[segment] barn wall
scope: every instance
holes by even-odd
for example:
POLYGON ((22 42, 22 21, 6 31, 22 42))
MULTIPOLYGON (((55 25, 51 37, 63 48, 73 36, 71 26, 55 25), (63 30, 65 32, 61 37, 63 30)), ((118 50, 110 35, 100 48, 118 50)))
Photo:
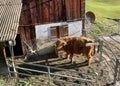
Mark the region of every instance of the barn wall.
POLYGON ((20 34, 21 41, 23 52, 25 51, 24 49, 24 45, 23 41, 31 40, 32 39, 37 39, 45 35, 48 39, 50 35, 49 27, 51 26, 55 26, 63 24, 63 22, 66 22, 67 25, 68 23, 68 35, 71 35, 77 32, 79 32, 79 35, 83 34, 82 33, 82 24, 81 24, 83 17, 84 19, 85 4, 85 0, 23 0, 23 5, 20 20, 18 32, 18 34, 20 34), (44 31, 47 30, 47 32, 45 33, 40 33, 44 31), (66 21, 70 21, 72 22, 67 23, 66 21), (76 21, 75 24, 73 21, 76 21), (59 23, 60 22, 62 23, 59 23))
MULTIPOLYGON (((80 0, 65 0, 66 7, 66 11, 67 21, 71 21, 76 19, 77 20, 81 19, 82 16, 81 12, 82 14, 81 9, 81 4, 80 0)), ((83 1, 84 0, 82 0, 82 1, 83 1)))
POLYGON ((50 31, 51 27, 56 26, 68 25, 68 35, 71 36, 78 36, 82 35, 82 21, 77 21, 75 22, 68 22, 70 23, 65 22, 55 23, 40 25, 36 25, 35 28, 36 35, 36 39, 47 40, 45 39, 50 39, 51 36, 50 31))
MULTIPOLYGON (((45 36, 45 39, 49 39, 51 35, 50 31, 50 27, 55 26, 60 26, 66 24, 68 25, 68 35, 82 35, 82 32, 81 32, 84 27, 83 26, 84 21, 83 23, 82 21, 85 15, 85 0, 23 0, 23 5, 20 19, 19 24, 18 32, 18 36, 20 36, 20 40, 19 38, 18 42, 21 42, 20 45, 16 45, 22 47, 23 54, 25 51, 25 46, 24 41, 31 40, 36 38, 37 39, 44 38, 45 36), (71 21, 72 22, 67 22, 67 21, 71 21)), ((64 30, 63 32, 60 33, 64 33, 64 30)))
POLYGON ((64 21, 71 21, 78 20, 82 20, 83 16, 84 18, 85 4, 85 0, 30 0, 30 1, 29 0, 25 1, 23 3, 23 8, 22 13, 23 17, 21 18, 25 18, 22 20, 26 20, 22 22, 25 22, 21 25, 27 24, 28 25, 32 24, 30 25, 36 25, 48 23, 52 23, 64 21), (29 22, 29 24, 26 23, 29 22), (27 14, 29 15, 26 15, 27 14))
MULTIPOLYGON (((21 34, 23 40, 29 40, 33 38, 36 38, 35 31, 35 25, 38 25, 58 22, 73 21, 77 20, 81 21, 84 17, 85 11, 85 0, 23 0, 23 7, 20 20, 20 28, 18 29, 21 29, 19 33, 21 34)), ((70 33, 72 32, 70 31, 69 31, 70 33)))

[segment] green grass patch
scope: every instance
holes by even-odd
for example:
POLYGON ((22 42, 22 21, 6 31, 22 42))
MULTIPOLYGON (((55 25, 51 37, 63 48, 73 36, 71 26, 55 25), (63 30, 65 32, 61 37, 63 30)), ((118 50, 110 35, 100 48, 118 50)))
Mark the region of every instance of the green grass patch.
POLYGON ((5 86, 5 84, 4 80, 0 79, 0 86, 5 86))
POLYGON ((91 30, 94 34, 95 35, 97 36, 102 35, 106 35, 113 34, 118 32, 118 26, 117 22, 114 22, 116 21, 105 19, 108 18, 113 18, 120 19, 120 4, 119 6, 120 0, 86 0, 86 12, 89 11, 91 11, 95 14, 96 18, 95 23, 91 30))
POLYGON ((120 1, 120 0, 92 0, 94 1, 102 3, 110 4, 119 5, 120 1))
POLYGON ((8 85, 7 84, 5 79, 7 78, 3 76, 0 76, 0 86, 10 86, 8 85))
POLYGON ((87 0, 86 3, 86 11, 91 11, 95 13, 96 17, 103 17, 116 18, 120 18, 120 4, 119 6, 120 0, 87 0))

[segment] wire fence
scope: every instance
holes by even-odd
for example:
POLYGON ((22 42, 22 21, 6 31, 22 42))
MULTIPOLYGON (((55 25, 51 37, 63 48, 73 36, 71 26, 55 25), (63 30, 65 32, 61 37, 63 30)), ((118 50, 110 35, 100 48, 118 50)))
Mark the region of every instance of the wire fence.
POLYGON ((112 81, 113 79, 113 83, 111 83, 115 86, 119 86, 119 83, 118 85, 115 83, 119 82, 119 78, 118 80, 119 74, 119 65, 120 65, 119 61, 120 57, 119 58, 120 50, 119 45, 120 47, 119 39, 119 35, 117 36, 113 36, 101 37, 102 43, 103 41, 103 47, 102 45, 103 49, 102 56, 101 58, 103 59, 104 63, 109 70, 109 74, 112 81))

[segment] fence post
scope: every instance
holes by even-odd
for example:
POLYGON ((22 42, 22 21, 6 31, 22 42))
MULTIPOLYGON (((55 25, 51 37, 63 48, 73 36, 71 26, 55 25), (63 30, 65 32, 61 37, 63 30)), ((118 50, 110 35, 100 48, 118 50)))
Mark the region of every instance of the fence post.
POLYGON ((10 40, 9 42, 8 40, 9 46, 11 57, 12 65, 14 73, 16 79, 15 79, 17 82, 18 74, 17 76, 17 71, 15 65, 14 57, 14 53, 13 46, 15 45, 15 41, 14 40, 10 40))
POLYGON ((10 65, 8 61, 9 61, 7 56, 5 59, 8 71, 9 75, 9 79, 11 76, 10 69, 10 65))
POLYGON ((120 34, 120 19, 118 22, 118 34, 120 34))
POLYGON ((49 83, 48 81, 49 85, 51 85, 51 79, 50 72, 50 68, 51 67, 47 66, 48 70, 48 75, 49 83))
POLYGON ((99 40, 99 48, 100 54, 99 59, 100 57, 100 63, 102 61, 102 57, 103 47, 103 41, 99 40))
POLYGON ((114 77, 114 82, 113 80, 114 86, 116 86, 116 84, 118 73, 118 67, 120 63, 118 58, 117 60, 116 58, 116 62, 114 72, 115 70, 114 77))

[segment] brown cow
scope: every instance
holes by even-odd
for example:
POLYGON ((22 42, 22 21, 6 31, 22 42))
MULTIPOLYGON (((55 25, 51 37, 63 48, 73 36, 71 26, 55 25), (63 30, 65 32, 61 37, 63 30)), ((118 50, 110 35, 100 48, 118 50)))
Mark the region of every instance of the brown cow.
POLYGON ((67 37, 66 37, 57 41, 56 44, 56 48, 55 49, 57 53, 62 50, 66 52, 66 56, 69 60, 70 59, 71 62, 73 62, 73 54, 81 54, 85 55, 88 59, 87 61, 89 65, 90 64, 92 57, 95 55, 97 47, 95 46, 98 46, 94 44, 96 43, 91 39, 86 37, 80 36, 69 36, 67 37))

